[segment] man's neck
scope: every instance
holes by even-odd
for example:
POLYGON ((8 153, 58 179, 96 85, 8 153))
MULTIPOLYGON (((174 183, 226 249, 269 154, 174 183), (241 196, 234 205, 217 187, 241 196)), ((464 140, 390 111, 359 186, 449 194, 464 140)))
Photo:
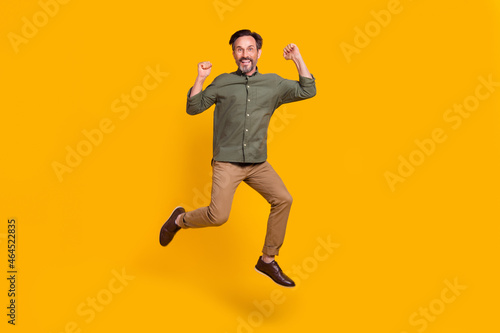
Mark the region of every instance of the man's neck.
POLYGON ((239 75, 250 77, 256 75, 254 74, 258 73, 258 67, 255 67, 252 71, 245 73, 242 72, 241 69, 237 68, 239 69, 235 72, 239 75))

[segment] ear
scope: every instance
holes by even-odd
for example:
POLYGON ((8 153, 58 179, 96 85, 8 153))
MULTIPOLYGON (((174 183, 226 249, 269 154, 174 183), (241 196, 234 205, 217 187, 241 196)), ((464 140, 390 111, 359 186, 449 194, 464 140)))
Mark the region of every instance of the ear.
POLYGON ((260 58, 262 51, 262 49, 259 49, 258 52, 258 60, 260 58))

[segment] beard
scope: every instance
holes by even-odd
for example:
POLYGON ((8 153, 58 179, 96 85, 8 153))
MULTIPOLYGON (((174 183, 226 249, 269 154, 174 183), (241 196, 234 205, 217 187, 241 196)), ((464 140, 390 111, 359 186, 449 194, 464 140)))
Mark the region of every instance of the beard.
POLYGON ((255 65, 253 59, 249 58, 240 58, 238 61, 238 66, 242 73, 247 73, 251 71, 255 68, 255 65), (246 60, 248 61, 248 63, 244 63, 241 61, 246 60))

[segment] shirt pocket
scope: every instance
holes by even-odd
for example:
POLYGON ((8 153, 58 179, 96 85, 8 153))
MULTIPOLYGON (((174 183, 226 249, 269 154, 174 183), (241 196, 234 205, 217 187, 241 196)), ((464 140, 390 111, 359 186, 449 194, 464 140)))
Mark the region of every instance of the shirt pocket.
POLYGON ((254 89, 254 96, 256 97, 253 97, 256 105, 260 108, 268 109, 270 113, 271 113, 275 106, 276 102, 276 97, 277 99, 276 93, 273 89, 267 88, 262 88, 258 87, 254 89))

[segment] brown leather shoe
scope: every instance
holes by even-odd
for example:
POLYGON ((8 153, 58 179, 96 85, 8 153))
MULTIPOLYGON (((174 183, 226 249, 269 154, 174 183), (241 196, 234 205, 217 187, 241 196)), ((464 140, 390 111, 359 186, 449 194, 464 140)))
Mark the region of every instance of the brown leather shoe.
POLYGON ((271 263, 265 263, 261 256, 258 261, 255 267, 256 271, 271 278, 276 284, 286 287, 294 287, 295 285, 294 281, 290 278, 282 271, 277 262, 273 260, 271 263))
POLYGON ((185 209, 182 207, 176 207, 168 219, 163 225, 160 232, 160 244, 163 246, 167 246, 171 241, 175 235, 181 228, 175 224, 175 220, 180 214, 185 213, 185 209))

